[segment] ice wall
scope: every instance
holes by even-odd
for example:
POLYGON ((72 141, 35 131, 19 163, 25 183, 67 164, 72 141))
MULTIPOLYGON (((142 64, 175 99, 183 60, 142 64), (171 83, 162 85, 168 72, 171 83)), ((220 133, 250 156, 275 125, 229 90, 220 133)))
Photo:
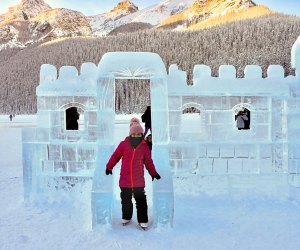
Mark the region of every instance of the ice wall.
POLYGON ((267 78, 262 78, 262 69, 257 65, 249 65, 245 67, 244 78, 237 78, 235 68, 231 65, 220 65, 218 77, 212 77, 210 67, 203 65, 195 65, 193 73, 193 85, 187 85, 186 72, 180 71, 176 65, 170 65, 168 80, 169 94, 169 104, 170 160, 173 174, 178 176, 190 174, 215 175, 232 174, 288 173, 287 151, 286 101, 290 96, 290 87, 296 79, 293 75, 285 79, 283 66, 273 65, 268 66, 267 78), (247 108, 251 114, 251 126, 249 130, 237 131, 235 117, 240 108, 247 108), (195 116, 190 122, 190 127, 198 127, 198 132, 195 128, 192 133, 188 133, 181 128, 186 118, 183 114, 184 107, 192 107, 198 110, 197 124, 195 124, 195 116))

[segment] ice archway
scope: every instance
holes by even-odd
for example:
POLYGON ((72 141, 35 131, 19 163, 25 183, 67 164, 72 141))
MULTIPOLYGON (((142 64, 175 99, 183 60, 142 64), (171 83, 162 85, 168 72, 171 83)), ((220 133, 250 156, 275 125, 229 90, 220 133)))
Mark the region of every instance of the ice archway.
POLYGON ((153 215, 154 227, 159 224, 172 226, 173 214, 174 206, 173 185, 169 162, 169 153, 168 149, 169 135, 168 97, 167 76, 166 68, 160 56, 154 53, 144 52, 109 52, 103 56, 98 66, 97 89, 98 112, 97 116, 98 132, 98 145, 97 165, 93 179, 92 200, 93 226, 99 224, 110 223, 112 215, 111 209, 113 196, 113 179, 104 175, 104 168, 115 147, 113 143, 114 139, 115 105, 115 79, 150 79, 152 125, 153 143, 152 156, 157 169, 163 178, 157 182, 153 182, 153 215))

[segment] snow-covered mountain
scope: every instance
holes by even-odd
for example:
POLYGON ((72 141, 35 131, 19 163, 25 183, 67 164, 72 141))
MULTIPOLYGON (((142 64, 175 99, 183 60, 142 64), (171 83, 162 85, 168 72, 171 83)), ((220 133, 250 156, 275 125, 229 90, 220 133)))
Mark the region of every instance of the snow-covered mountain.
POLYGON ((116 28, 117 20, 125 16, 138 12, 138 7, 131 2, 127 0, 119 3, 109 12, 104 13, 89 17, 90 24, 94 35, 105 35, 107 34, 115 28, 116 28))
POLYGON ((233 11, 237 11, 243 9, 255 6, 256 5, 253 1, 249 0, 221 0, 223 1, 215 0, 197 0, 191 7, 186 10, 184 14, 188 17, 192 16, 207 13, 212 15, 210 16, 217 15, 224 15, 229 12, 233 11))
POLYGON ((11 7, 8 11, 0 16, 0 49, 6 47, 23 47, 31 43, 41 41, 46 41, 60 37, 77 36, 87 36, 92 34, 90 24, 87 17, 79 12, 62 8, 53 9, 42 0, 21 0, 21 2, 15 6, 11 7))
MULTIPOLYGON (((136 9, 136 11, 129 13, 128 11, 122 10, 122 12, 116 7, 110 11, 110 12, 90 17, 90 21, 94 35, 106 35, 115 28, 129 23, 148 23, 154 26, 160 23, 167 18, 183 11, 192 5, 196 0, 168 0, 151 6, 141 10, 136 9)), ((122 3, 130 3, 134 6, 136 6, 129 1, 125 1, 122 3)))
MULTIPOLYGON (((257 6, 253 1, 249 0, 188 0, 184 1, 180 0, 167 0, 144 9, 134 11, 130 13, 121 8, 122 12, 117 6, 109 12, 102 14, 90 17, 90 21, 94 35, 105 35, 114 29, 120 26, 125 26, 132 23, 148 23, 155 27, 164 27, 174 29, 187 29, 186 23, 195 24, 202 21, 222 16, 221 17, 242 11, 246 12, 251 9, 252 11, 251 16, 256 17, 253 13, 257 12, 257 16, 267 14, 271 12, 266 8, 264 9, 261 7, 253 11, 252 7, 257 6)), ((123 1, 129 6, 135 6, 131 1, 123 1)), ((230 22, 240 18, 237 16, 235 17, 231 17, 230 22)))
POLYGON ((9 8, 8 12, 4 14, 0 15, 0 22, 5 22, 20 21, 27 20, 36 16, 40 13, 42 12, 51 10, 52 8, 42 0, 20 0, 22 1, 18 4, 14 6, 9 8))
POLYGON ((82 14, 82 13, 68 9, 62 8, 54 9, 49 11, 43 12, 38 15, 30 21, 30 27, 33 34, 37 34, 41 32, 49 30, 49 32, 46 32, 45 36, 49 38, 52 37, 57 38, 55 37, 86 36, 91 35, 91 28, 87 17, 82 14))
POLYGON ((185 10, 162 21, 158 26, 171 26, 173 29, 177 25, 184 24, 182 23, 192 22, 196 23, 205 20, 219 16, 224 16, 228 14, 233 12, 237 12, 243 10, 247 10, 257 5, 253 1, 249 0, 221 0, 223 1, 217 0, 196 0, 190 7, 185 10))
POLYGON ((261 16, 269 13, 272 11, 252 8, 256 5, 253 1, 249 0, 166 0, 141 10, 132 2, 128 0, 123 0, 116 5, 111 11, 93 16, 88 17, 79 12, 62 8, 53 9, 42 0, 20 0, 20 3, 10 8, 8 12, 0 15, 0 50, 4 47, 23 47, 29 44, 42 41, 48 41, 59 37, 80 36, 91 36, 89 35, 101 36, 109 34, 113 30, 117 32, 117 27, 125 33, 135 29, 157 27, 163 27, 173 29, 199 29, 198 24, 200 22, 213 19, 214 25, 227 21, 233 21, 240 18, 240 16, 232 16, 232 13, 238 13, 244 10, 243 15, 249 18, 248 10, 251 10, 251 18, 256 17, 254 13, 259 12, 261 16), (226 17, 231 14, 230 18, 226 17))

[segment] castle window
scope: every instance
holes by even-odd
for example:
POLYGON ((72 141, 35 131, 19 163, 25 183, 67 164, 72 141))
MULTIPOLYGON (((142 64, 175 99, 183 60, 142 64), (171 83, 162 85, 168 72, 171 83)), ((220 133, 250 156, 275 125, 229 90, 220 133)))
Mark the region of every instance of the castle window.
POLYGON ((236 126, 238 130, 248 130, 250 129, 251 119, 251 111, 244 107, 240 107, 242 108, 236 110, 235 113, 235 118, 236 126))
POLYGON ((75 107, 71 107, 67 109, 66 109, 65 113, 66 129, 67 130, 83 130, 84 128, 84 114, 82 109, 75 107))
POLYGON ((184 105, 181 109, 182 110, 181 119, 181 133, 184 134, 194 134, 201 133, 202 131, 201 126, 202 128, 202 113, 200 107, 200 105, 195 103, 189 103, 184 105))

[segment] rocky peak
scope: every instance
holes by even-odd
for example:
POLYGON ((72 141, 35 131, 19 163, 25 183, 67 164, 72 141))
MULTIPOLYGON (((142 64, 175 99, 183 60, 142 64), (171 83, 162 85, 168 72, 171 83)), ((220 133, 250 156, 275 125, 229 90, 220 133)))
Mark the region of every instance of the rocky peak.
POLYGON ((0 51, 2 43, 4 46, 21 47, 25 47, 29 44, 48 41, 61 37, 86 36, 91 36, 91 27, 87 17, 82 14, 82 13, 68 9, 60 8, 53 9, 42 0, 21 0, 18 5, 11 7, 8 12, 0 16, 0 51))
POLYGON ((21 0, 21 3, 20 1, 19 5, 23 6, 27 6, 42 5, 48 5, 42 0, 21 0))
POLYGON ((194 13, 201 14, 199 13, 220 14, 224 14, 231 11, 236 11, 242 9, 251 7, 256 5, 253 1, 249 0, 223 0, 221 1, 217 0, 197 0, 190 8, 188 11, 190 13, 194 13))
POLYGON ((130 14, 130 13, 134 13, 138 11, 138 7, 131 2, 132 1, 125 0, 123 1, 118 3, 111 11, 112 12, 124 12, 130 14))
POLYGON ((20 20, 27 20, 36 16, 40 13, 46 11, 51 10, 52 8, 42 0, 21 0, 20 3, 12 7, 10 7, 8 12, 3 15, 5 20, 7 21, 20 20))

